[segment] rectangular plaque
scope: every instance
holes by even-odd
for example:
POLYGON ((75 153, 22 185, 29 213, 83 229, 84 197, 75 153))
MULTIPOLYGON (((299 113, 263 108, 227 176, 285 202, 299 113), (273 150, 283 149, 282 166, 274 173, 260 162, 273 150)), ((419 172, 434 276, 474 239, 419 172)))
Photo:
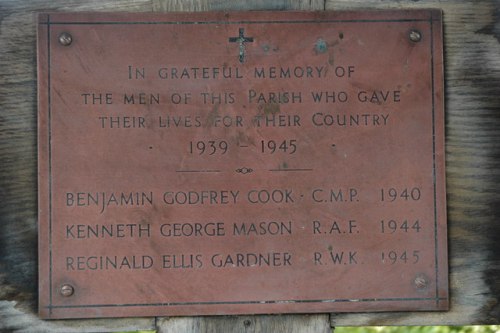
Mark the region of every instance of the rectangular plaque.
POLYGON ((39 240, 40 316, 50 318, 337 312, 446 310, 448 306, 444 142, 442 38, 441 12, 436 10, 341 12, 225 12, 153 14, 65 13, 40 14, 38 24, 39 155, 39 240))

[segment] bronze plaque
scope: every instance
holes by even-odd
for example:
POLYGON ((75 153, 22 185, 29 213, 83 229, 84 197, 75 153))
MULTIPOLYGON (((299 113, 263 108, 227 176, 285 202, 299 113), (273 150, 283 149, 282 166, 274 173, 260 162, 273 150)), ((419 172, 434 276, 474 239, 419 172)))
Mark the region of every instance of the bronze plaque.
POLYGON ((229 12, 150 14, 68 13, 40 14, 38 26, 40 315, 47 318, 337 312, 446 310, 448 306, 444 142, 442 38, 441 12, 436 10, 341 12, 229 12))

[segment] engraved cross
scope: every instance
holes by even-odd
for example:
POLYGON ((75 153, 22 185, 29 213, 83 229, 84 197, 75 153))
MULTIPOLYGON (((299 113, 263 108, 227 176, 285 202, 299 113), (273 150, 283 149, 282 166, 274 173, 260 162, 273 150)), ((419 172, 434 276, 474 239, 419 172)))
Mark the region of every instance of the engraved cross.
POLYGON ((240 63, 244 63, 245 53, 245 44, 243 43, 249 42, 253 42, 253 37, 245 37, 244 34, 244 28, 239 28, 239 36, 237 37, 231 37, 229 38, 229 42, 234 43, 234 42, 239 43, 239 59, 240 63))

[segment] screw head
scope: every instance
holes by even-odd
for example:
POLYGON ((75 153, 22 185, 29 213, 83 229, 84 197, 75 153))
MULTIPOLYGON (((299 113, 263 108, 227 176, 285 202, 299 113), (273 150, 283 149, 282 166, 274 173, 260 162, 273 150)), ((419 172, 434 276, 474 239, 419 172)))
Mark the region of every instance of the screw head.
POLYGON ((74 290, 73 286, 72 286, 68 284, 65 284, 61 286, 60 290, 60 294, 65 297, 68 297, 73 295, 74 294, 74 290))
POLYGON ((409 39, 413 42, 417 42, 421 41, 422 37, 422 35, 420 31, 415 29, 411 29, 409 33, 409 39))
POLYGON ((60 44, 64 46, 69 46, 72 42, 72 38, 71 34, 70 34, 66 32, 62 32, 59 36, 58 39, 60 44))
POLYGON ((414 281, 414 285, 416 289, 424 289, 426 288, 428 284, 428 280, 425 275, 419 274, 421 275, 417 275, 414 281))

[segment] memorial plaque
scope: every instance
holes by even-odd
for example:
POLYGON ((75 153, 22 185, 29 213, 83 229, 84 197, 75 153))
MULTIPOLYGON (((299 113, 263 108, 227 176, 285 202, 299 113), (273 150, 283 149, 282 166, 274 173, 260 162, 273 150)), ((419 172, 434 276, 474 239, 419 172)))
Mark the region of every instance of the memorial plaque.
POLYGON ((39 241, 40 315, 45 318, 339 312, 444 310, 448 308, 442 42, 441 12, 436 10, 341 12, 228 12, 154 14, 63 13, 40 14, 38 22, 39 156, 39 241))

